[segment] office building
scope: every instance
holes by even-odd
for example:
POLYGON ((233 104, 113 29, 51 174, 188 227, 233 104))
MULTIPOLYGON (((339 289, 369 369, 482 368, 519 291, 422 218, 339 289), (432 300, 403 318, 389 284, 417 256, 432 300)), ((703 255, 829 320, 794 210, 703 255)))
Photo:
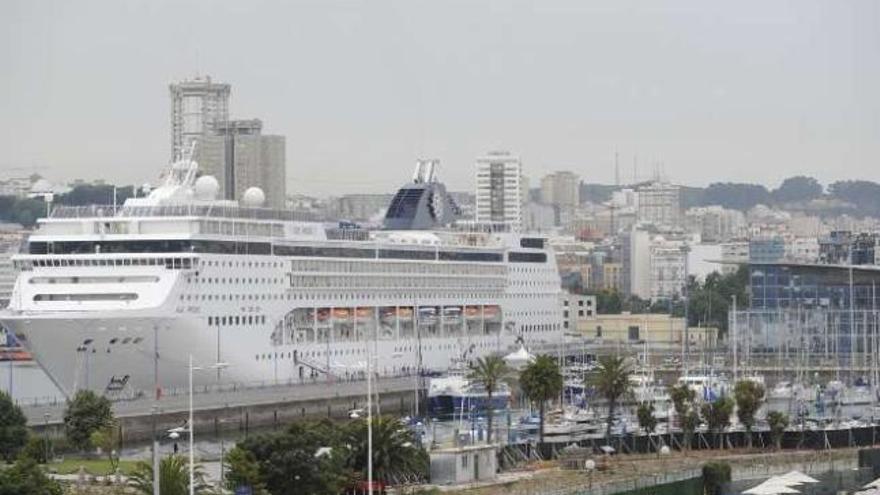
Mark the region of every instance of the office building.
POLYGON ((520 160, 508 152, 498 151, 479 158, 476 163, 476 180, 475 219, 476 223, 502 225, 513 230, 520 230, 522 226, 524 201, 523 187, 524 179, 520 160))
POLYGON ((765 238, 754 238, 749 240, 749 259, 750 263, 774 263, 783 261, 785 258, 786 250, 784 238, 778 237, 767 237, 765 238))
POLYGON ((851 264, 858 265, 875 264, 878 238, 876 234, 861 233, 855 234, 849 231, 832 231, 828 236, 818 240, 818 258, 822 263, 831 264, 851 264))
POLYGON ((579 204, 579 178, 576 174, 566 171, 561 171, 544 176, 541 181, 541 202, 549 205, 553 205, 559 208, 576 208, 579 204))
MULTIPOLYGON (((225 123, 229 118, 229 99, 231 92, 231 85, 213 82, 208 75, 204 78, 199 77, 170 85, 171 113, 171 161, 181 157, 184 151, 189 149, 193 141, 200 142, 204 137, 216 132, 218 124, 225 123)), ((199 148, 197 144, 196 159, 200 156, 199 148)))
POLYGON ((285 137, 276 135, 266 135, 262 133, 262 123, 258 118, 248 120, 235 120, 216 124, 214 132, 202 138, 202 147, 200 169, 207 174, 215 176, 220 184, 220 194, 227 199, 240 199, 245 191, 251 187, 259 187, 264 191, 266 200, 265 207, 280 209, 285 207, 286 186, 285 137))

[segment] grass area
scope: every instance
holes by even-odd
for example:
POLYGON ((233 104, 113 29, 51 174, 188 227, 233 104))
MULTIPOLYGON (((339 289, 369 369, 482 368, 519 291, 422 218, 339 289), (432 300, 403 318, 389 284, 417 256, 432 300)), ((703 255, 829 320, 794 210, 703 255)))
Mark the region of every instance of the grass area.
MULTIPOLYGON (((86 472, 91 475, 103 475, 112 474, 109 461, 106 459, 94 459, 74 458, 66 457, 63 461, 50 463, 45 467, 51 472, 61 474, 78 474, 80 466, 84 467, 86 472)), ((119 468, 123 475, 127 475, 134 471, 137 465, 137 461, 121 460, 119 463, 119 468)))

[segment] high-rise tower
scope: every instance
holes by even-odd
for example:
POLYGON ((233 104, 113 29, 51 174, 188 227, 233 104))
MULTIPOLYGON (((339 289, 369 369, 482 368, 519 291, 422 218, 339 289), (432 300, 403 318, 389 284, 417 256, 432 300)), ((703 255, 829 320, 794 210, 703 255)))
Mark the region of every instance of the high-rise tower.
POLYGON ((181 156, 183 151, 189 147, 193 141, 200 141, 205 137, 215 132, 221 124, 225 124, 229 118, 229 99, 231 92, 230 84, 212 82, 210 75, 203 78, 199 77, 170 85, 171 113, 171 161, 181 156))
POLYGON ((491 152, 486 156, 478 159, 476 163, 476 198, 475 219, 477 223, 494 224, 503 224, 514 230, 519 230, 522 225, 522 212, 525 195, 523 189, 526 182, 522 174, 522 166, 519 158, 508 153, 509 152, 491 152))

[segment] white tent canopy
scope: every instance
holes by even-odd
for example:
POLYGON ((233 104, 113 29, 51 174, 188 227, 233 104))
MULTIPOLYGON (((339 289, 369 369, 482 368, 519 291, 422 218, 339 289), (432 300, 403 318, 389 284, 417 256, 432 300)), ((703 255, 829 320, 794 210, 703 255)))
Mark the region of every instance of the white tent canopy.
POLYGON ((865 485, 863 488, 880 488, 880 478, 879 478, 865 485))
POLYGON ((818 483, 818 480, 807 475, 797 470, 794 470, 779 476, 773 477, 775 478, 789 483, 790 484, 805 484, 818 483))
POLYGON ((516 370, 520 370, 535 360, 535 356, 531 355, 522 344, 518 350, 503 357, 503 359, 507 365, 516 370))
POLYGON ((774 476, 760 484, 741 493, 749 495, 774 495, 797 494, 801 492, 791 487, 792 485, 801 484, 797 482, 788 481, 783 478, 778 476, 774 476))

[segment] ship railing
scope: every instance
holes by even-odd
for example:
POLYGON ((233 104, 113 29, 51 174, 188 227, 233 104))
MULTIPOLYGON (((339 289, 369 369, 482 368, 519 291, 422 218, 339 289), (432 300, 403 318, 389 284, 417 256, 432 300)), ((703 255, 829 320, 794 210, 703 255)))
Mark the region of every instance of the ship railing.
POLYGON ((43 396, 23 397, 16 397, 14 400, 15 404, 21 407, 57 406, 65 403, 67 399, 62 396, 47 395, 43 396))
POLYGON ((68 206, 58 206, 52 209, 49 215, 51 219, 110 218, 145 217, 191 217, 228 218, 258 220, 303 221, 316 221, 316 216, 310 212, 301 211, 214 205, 181 204, 179 205, 142 206, 110 205, 68 206))

